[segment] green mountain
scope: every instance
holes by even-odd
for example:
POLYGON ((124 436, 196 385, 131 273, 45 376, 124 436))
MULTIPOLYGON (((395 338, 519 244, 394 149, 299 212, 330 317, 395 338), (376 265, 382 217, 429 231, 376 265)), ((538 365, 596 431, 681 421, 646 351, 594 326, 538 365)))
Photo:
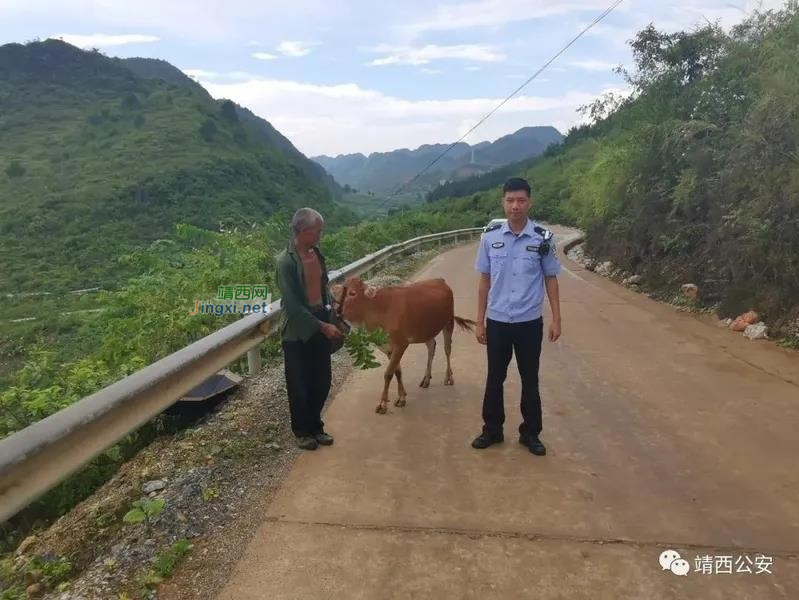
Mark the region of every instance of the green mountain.
MULTIPOLYGON (((233 103, 240 119, 252 127, 253 132, 263 141, 283 152, 312 179, 326 186, 337 199, 343 194, 343 190, 331 175, 327 173, 322 166, 306 157, 284 136, 266 120, 254 114, 248 109, 237 104, 233 103)), ((125 66, 141 77, 159 79, 181 86, 186 86, 210 97, 202 86, 178 69, 166 61, 158 59, 142 58, 118 59, 125 66)))
POLYGON ((72 289, 96 286, 113 287, 133 273, 128 265, 118 264, 117 256, 174 234, 176 223, 186 223, 213 230, 261 222, 271 215, 306 205, 318 207, 333 223, 351 221, 351 214, 332 202, 337 187, 319 166, 306 158, 267 122, 229 101, 216 101, 201 87, 167 62, 148 59, 113 59, 96 52, 85 52, 61 41, 50 41, 0 46, 0 214, 0 293, 72 289))
POLYGON ((641 289, 663 300, 685 302, 680 293, 681 283, 698 285, 697 307, 716 311, 719 316, 732 317, 753 308, 770 327, 769 335, 799 347, 799 117, 796 100, 799 95, 799 11, 793 2, 782 11, 758 12, 729 32, 708 23, 689 32, 664 33, 651 26, 638 33, 631 43, 636 66, 627 77, 634 94, 628 99, 602 97, 589 107, 595 124, 571 130, 563 143, 531 163, 522 163, 481 181, 475 178, 459 191, 455 185, 437 191, 427 210, 460 215, 481 214, 480 222, 502 214, 500 186, 506 176, 519 175, 529 178, 534 192, 534 217, 554 222, 576 224, 587 231, 587 251, 600 260, 608 260, 622 270, 642 276, 641 289))
MULTIPOLYGON (((462 142, 457 144, 428 171, 407 188, 412 192, 426 192, 437 186, 441 181, 457 180, 488 172, 498 167, 542 154, 550 145, 560 143, 564 137, 554 127, 526 127, 491 142, 482 142, 473 146, 462 142)), ((341 184, 346 184, 364 193, 389 194, 410 181, 440 155, 451 144, 426 144, 414 150, 402 149, 381 153, 340 155, 336 157, 321 156, 311 157, 317 162, 341 184)))

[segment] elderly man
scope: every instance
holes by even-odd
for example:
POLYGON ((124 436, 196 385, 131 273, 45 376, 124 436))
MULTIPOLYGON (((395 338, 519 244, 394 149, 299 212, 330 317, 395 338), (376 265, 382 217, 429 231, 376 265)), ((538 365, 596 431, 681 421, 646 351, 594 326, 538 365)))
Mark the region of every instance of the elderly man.
POLYGON ((321 214, 310 208, 298 209, 292 219, 293 238, 277 258, 277 283, 281 296, 282 319, 280 328, 292 430, 301 449, 314 450, 320 445, 331 445, 334 438, 325 432, 321 414, 331 386, 331 340, 341 336, 341 332, 330 323, 328 277, 324 258, 318 247, 324 223, 321 214))

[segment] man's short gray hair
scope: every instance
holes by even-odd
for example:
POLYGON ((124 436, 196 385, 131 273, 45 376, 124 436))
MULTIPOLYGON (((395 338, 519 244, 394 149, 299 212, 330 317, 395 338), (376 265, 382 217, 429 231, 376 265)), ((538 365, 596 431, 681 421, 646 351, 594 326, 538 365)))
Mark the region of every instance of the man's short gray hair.
POLYGON ((299 208, 292 217, 291 224, 294 233, 297 234, 304 230, 314 226, 318 223, 324 223, 324 220, 321 214, 317 211, 311 208, 299 208))

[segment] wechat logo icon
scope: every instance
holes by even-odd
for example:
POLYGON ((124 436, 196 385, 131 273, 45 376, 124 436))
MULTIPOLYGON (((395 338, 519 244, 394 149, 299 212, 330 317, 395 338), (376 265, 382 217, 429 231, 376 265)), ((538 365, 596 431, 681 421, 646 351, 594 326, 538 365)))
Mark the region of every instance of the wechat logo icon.
POLYGON ((686 560, 682 559, 679 553, 673 550, 665 550, 660 555, 659 562, 663 570, 669 570, 674 574, 680 576, 687 576, 690 570, 690 565, 686 560))

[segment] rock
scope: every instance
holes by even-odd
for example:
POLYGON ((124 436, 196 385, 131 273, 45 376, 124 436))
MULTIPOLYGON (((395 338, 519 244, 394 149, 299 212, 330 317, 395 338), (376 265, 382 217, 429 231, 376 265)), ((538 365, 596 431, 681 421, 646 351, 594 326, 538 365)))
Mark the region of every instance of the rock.
POLYGON ((36 541, 36 536, 32 535, 25 538, 19 545, 15 553, 16 555, 20 555, 25 553, 36 541))
POLYGON ((578 245, 570 250, 567 254, 568 258, 573 261, 581 264, 585 263, 586 259, 584 251, 582 245, 578 245))
POLYGON ((597 264, 596 260, 592 259, 587 259, 585 262, 585 268, 590 271, 595 271, 597 264))
POLYGON ((724 319, 721 319, 717 321, 716 326, 719 327, 728 328, 732 322, 732 318, 728 318, 724 319))
POLYGON ((26 595, 29 597, 38 597, 42 595, 44 591, 43 586, 39 583, 35 583, 30 585, 26 588, 26 595))
POLYGON ((612 273, 614 269, 613 263, 610 261, 606 261, 599 264, 595 269, 596 273, 605 277, 609 277, 612 273))
POLYGON ((166 486, 166 482, 162 480, 154 480, 145 483, 142 488, 143 493, 147 494, 164 489, 166 486))
POLYGON ((762 339, 766 339, 769 337, 767 335, 768 329, 764 322, 761 321, 755 324, 748 325, 744 331, 744 336, 751 340, 762 339))
POLYGON ((280 450, 281 448, 280 444, 276 443, 277 442, 274 442, 266 444, 266 448, 268 448, 274 450, 280 450))
POLYGON ((730 325, 730 329, 737 332, 744 332, 748 326, 757 323, 759 320, 759 315, 755 312, 750 310, 750 311, 740 314, 730 325))
POLYGON ((686 283, 681 286, 681 291, 684 296, 692 300, 696 300, 698 293, 698 285, 691 283, 686 283))
POLYGON ((622 283, 626 286, 633 286, 638 285, 641 281, 642 277, 639 275, 632 275, 632 276, 625 278, 622 283))
POLYGON ((32 570, 25 573, 25 580, 26 584, 31 584, 36 583, 41 581, 43 574, 41 570, 37 569, 32 570))

